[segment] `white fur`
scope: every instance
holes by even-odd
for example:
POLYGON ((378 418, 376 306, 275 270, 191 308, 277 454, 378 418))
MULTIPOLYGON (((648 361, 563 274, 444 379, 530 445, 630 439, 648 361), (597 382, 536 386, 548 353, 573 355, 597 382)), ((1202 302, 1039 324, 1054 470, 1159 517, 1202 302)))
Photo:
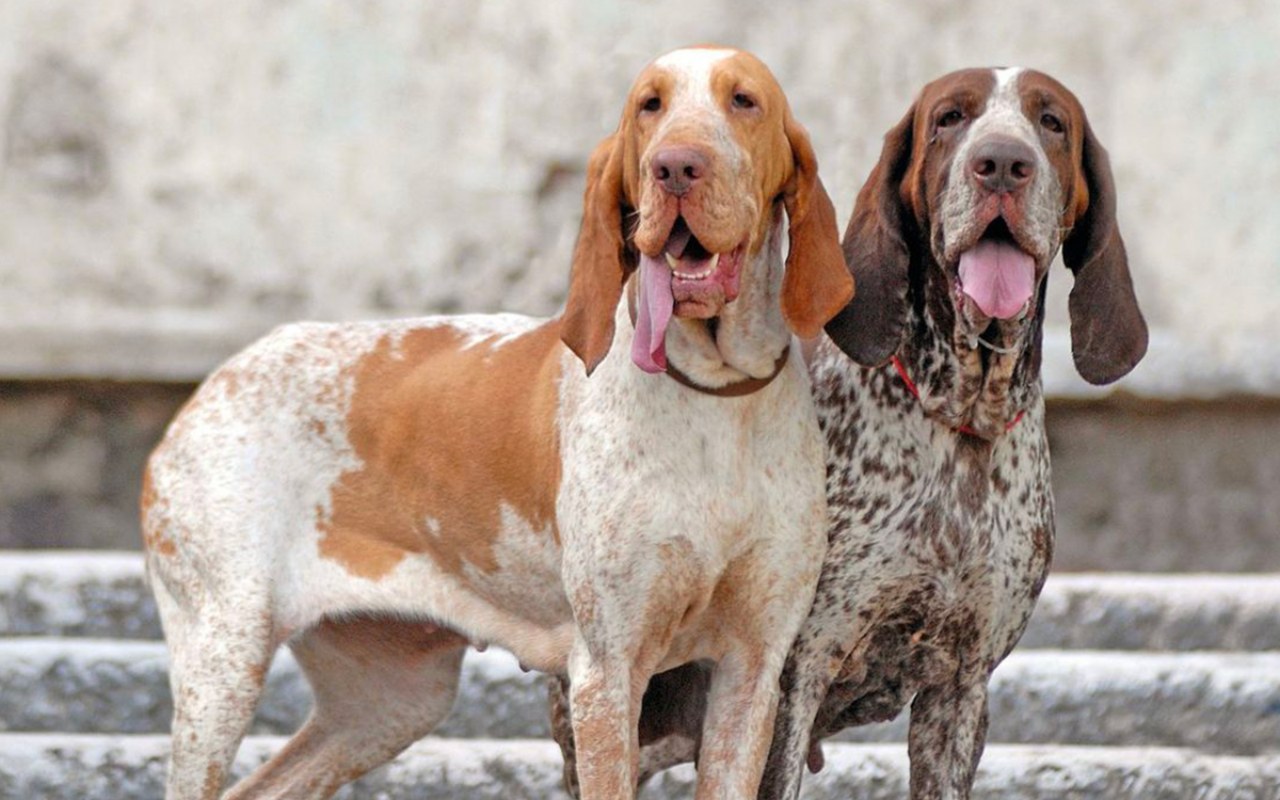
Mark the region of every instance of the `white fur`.
MULTIPOLYGON (((671 130, 690 125, 705 131, 707 144, 720 149, 722 157, 729 156, 731 164, 741 163, 741 157, 732 141, 727 120, 712 91, 711 78, 713 66, 732 56, 734 51, 722 49, 686 49, 672 52, 656 60, 653 64, 675 77, 674 91, 668 102, 668 109, 651 140, 658 145, 671 130)), ((642 164, 647 164, 651 153, 642 156, 642 164)))
POLYGON ((666 115, 654 138, 660 140, 667 129, 691 116, 718 118, 723 126, 723 114, 711 92, 711 72, 714 65, 733 55, 732 49, 680 49, 656 59, 654 65, 667 71, 676 77, 676 89, 669 103, 672 111, 666 115))

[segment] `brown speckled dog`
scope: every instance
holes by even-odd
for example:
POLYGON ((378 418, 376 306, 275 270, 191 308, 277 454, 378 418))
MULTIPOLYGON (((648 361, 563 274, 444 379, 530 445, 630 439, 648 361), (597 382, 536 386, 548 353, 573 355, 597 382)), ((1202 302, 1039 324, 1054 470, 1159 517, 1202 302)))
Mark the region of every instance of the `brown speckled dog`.
MULTIPOLYGON (((774 739, 759 797, 790 800, 798 796, 805 762, 814 772, 822 767, 821 739, 849 726, 892 719, 910 704, 911 799, 968 798, 986 739, 988 678, 1021 636, 1046 575, 1053 545, 1053 508, 1040 372, 1045 276, 1059 247, 1076 280, 1069 301, 1075 364, 1085 380, 1104 385, 1126 374, 1146 352, 1147 332, 1132 289, 1123 242, 1116 226, 1114 188, 1106 152, 1093 136, 1079 101, 1053 78, 1023 69, 974 69, 952 73, 926 86, 901 122, 888 133, 880 160, 861 191, 843 243, 859 292, 809 355, 815 395, 828 446, 829 549, 811 613, 796 640, 784 671, 774 739)), ((645 698, 641 729, 643 774, 696 757, 709 668, 696 663, 655 677, 645 698)), ((552 687, 553 723, 572 770, 572 743, 563 724, 563 687, 552 687)))

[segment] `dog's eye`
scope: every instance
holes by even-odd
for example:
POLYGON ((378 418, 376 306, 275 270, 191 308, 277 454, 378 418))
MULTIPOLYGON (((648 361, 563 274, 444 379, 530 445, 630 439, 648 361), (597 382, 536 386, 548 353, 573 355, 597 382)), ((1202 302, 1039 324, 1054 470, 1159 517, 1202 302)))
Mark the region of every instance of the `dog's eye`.
POLYGON ((1040 123, 1042 127, 1051 132, 1057 134, 1064 132, 1064 127, 1060 119, 1056 116, 1050 113, 1043 113, 1040 119, 1040 123))
POLYGON ((742 92, 736 92, 732 98, 732 103, 735 108, 746 110, 752 109, 756 107, 756 103, 750 95, 742 92))
POLYGON ((651 113, 659 111, 661 109, 662 105, 661 99, 657 96, 652 96, 643 103, 641 107, 643 111, 651 113))
POLYGON ((938 128, 950 128, 961 123, 964 119, 964 115, 959 109, 953 109, 946 112, 939 117, 937 124, 938 128))

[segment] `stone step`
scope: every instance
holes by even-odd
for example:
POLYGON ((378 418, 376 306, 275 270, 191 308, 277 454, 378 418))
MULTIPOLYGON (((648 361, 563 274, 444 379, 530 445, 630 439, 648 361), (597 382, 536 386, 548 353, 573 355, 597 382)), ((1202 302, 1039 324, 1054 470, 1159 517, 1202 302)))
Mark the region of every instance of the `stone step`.
MULTIPOLYGON (((1020 648, 1280 651, 1280 574, 1235 575, 1060 574, 1049 578, 1020 648)), ((156 639, 162 636, 154 606, 143 576, 142 558, 136 553, 77 551, 0 551, 0 635, 57 635, 102 638, 156 639)))
MULTIPOLYGON (((1214 752, 1251 754, 1280 749, 1280 653, 1130 653, 1095 651, 1016 651, 996 672, 992 680, 990 739, 995 742, 1195 747, 1214 752)), ((154 733, 167 730, 171 713, 166 669, 167 655, 162 643, 11 638, 0 640, 0 727, 9 731, 154 733)), ((523 672, 508 653, 494 650, 468 653, 455 709, 437 733, 446 737, 536 738, 548 735, 544 685, 541 675, 523 672)), ((285 734, 295 729, 310 708, 307 684, 287 651, 283 650, 273 667, 253 731, 265 734, 285 734)), ((905 738, 906 719, 847 731, 842 736, 851 741, 899 741, 905 738)))
MULTIPOLYGON (((1280 751, 1280 653, 1147 653, 1059 650, 1017 650, 993 673, 989 703, 990 714, 989 741, 1017 743, 1067 743, 1076 745, 1193 747, 1216 753, 1253 754, 1280 751)), ((866 742, 906 741, 908 714, 888 723, 848 729, 839 735, 842 740, 866 742)))
POLYGON ((139 553, 111 551, 15 551, 0 551, 0 635, 56 635, 98 638, 157 639, 162 635, 156 608, 144 575, 143 559, 139 553))
MULTIPOLYGON (((1275 800, 1280 786, 1280 756, 1216 756, 1185 749, 989 745, 979 768, 975 795, 990 800, 1169 800, 1185 798, 1204 800, 1275 800)), ((557 747, 549 741, 505 740, 449 740, 428 738, 414 745, 391 764, 376 770, 337 794, 338 800, 513 800, 565 800, 560 784, 561 760, 557 747)), ((160 800, 168 742, 164 736, 0 734, 0 797, 52 800, 160 800)), ((825 747, 826 766, 820 774, 806 777, 805 800, 841 800, 855 796, 863 800, 898 800, 905 796, 908 764, 903 745, 832 744, 825 747)), ((693 771, 687 765, 659 776, 641 794, 642 800, 685 800, 692 797, 693 771)), ((284 740, 274 737, 250 737, 241 749, 234 774, 243 775, 278 749, 284 740)))
POLYGON ((1243 651, 1280 651, 1280 574, 1210 574, 1070 573, 1049 576, 1019 648, 1192 651, 1197 650, 1243 651))
MULTIPOLYGON (((151 733, 168 731, 172 710, 168 676, 168 652, 163 642, 0 637, 0 730, 46 732, 63 731, 86 732, 151 733)), ((454 712, 436 731, 438 736, 455 738, 491 736, 505 738, 549 736, 544 678, 540 673, 523 671, 511 655, 494 649, 483 653, 472 650, 467 653, 454 712)), ((296 730, 311 708, 311 692, 288 648, 281 648, 276 657, 251 731, 261 734, 285 734, 296 730)))

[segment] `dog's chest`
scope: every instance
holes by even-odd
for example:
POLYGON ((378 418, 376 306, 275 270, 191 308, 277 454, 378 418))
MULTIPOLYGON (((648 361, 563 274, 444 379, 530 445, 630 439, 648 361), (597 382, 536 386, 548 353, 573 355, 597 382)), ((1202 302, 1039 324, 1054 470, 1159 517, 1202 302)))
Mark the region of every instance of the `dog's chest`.
POLYGON ((970 437, 953 434, 923 417, 913 399, 896 389, 892 370, 862 370, 832 355, 815 365, 815 395, 828 449, 828 499, 831 518, 830 548, 815 605, 841 610, 851 652, 824 711, 829 724, 839 708, 843 726, 893 717, 919 687, 940 681, 965 664, 998 662, 1021 634, 1048 567, 1053 535, 1048 453, 1042 427, 1043 407, 1038 405, 1017 428, 990 447, 970 437))
POLYGON ((688 536, 703 532, 718 537, 740 533, 762 521, 775 508, 792 504, 796 493, 813 493, 822 457, 821 440, 813 423, 812 406, 802 374, 786 371, 759 393, 739 398, 716 397, 689 390, 664 375, 644 375, 627 363, 613 375, 613 354, 589 382, 569 375, 562 390, 561 433, 564 464, 559 511, 563 527, 570 528, 598 519, 625 525, 643 519, 688 536), (629 509, 627 519, 614 519, 621 509, 629 509))

